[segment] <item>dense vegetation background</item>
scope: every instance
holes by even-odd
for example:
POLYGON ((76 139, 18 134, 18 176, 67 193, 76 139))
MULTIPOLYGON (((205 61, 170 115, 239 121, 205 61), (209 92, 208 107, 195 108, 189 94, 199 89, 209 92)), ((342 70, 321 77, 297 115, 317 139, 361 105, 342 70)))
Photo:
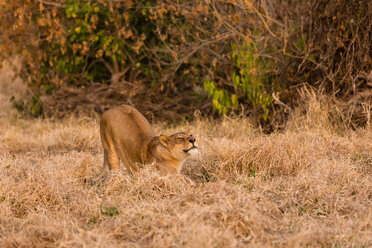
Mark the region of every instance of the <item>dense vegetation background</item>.
POLYGON ((280 127, 294 107, 302 103, 302 87, 312 88, 314 92, 328 95, 331 100, 338 103, 339 111, 347 117, 351 127, 367 124, 371 107, 372 67, 371 51, 372 7, 371 1, 343 0, 322 1, 318 0, 259 0, 200 1, 162 0, 155 1, 109 0, 87 1, 81 0, 60 0, 52 1, 30 0, 4 1, 0 2, 0 58, 4 61, 15 55, 21 56, 22 65, 18 73, 29 86, 28 95, 11 98, 17 108, 33 115, 62 116, 69 112, 82 113, 102 112, 111 106, 124 103, 133 104, 148 117, 172 120, 181 118, 193 118, 193 114, 213 115, 235 113, 253 116, 257 122, 270 129, 280 127))

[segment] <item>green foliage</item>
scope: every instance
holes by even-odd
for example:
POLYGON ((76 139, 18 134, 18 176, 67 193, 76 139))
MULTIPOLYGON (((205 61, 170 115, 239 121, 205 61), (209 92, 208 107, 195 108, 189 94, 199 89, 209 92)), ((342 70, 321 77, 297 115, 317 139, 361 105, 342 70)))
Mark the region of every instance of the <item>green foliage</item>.
POLYGON ((22 100, 24 99, 16 99, 13 95, 10 99, 10 102, 12 102, 14 107, 19 111, 22 112, 27 108, 27 103, 22 100))
POLYGON ((67 84, 78 87, 86 85, 92 82, 110 83, 117 83, 126 76, 127 70, 140 71, 134 75, 144 74, 152 68, 147 68, 148 62, 144 55, 144 43, 156 44, 155 26, 153 22, 148 19, 148 12, 147 1, 139 1, 140 7, 134 9, 132 2, 105 1, 59 0, 60 4, 48 5, 33 13, 32 21, 44 38, 37 41, 37 49, 29 53, 36 53, 34 58, 38 62, 27 61, 33 84, 40 87, 46 94, 52 94, 55 89, 67 84), (133 66, 140 63, 141 67, 133 66), (50 6, 61 6, 59 7, 48 7, 50 6))
MULTIPOLYGON (((66 28, 62 31, 66 34, 63 38, 55 37, 51 42, 51 46, 48 52, 50 55, 45 58, 43 66, 48 71, 54 68, 57 73, 63 78, 73 77, 87 81, 92 81, 105 82, 110 79, 110 73, 113 73, 110 68, 116 63, 120 66, 125 66, 127 61, 124 53, 125 49, 125 41, 114 32, 117 28, 114 19, 114 13, 110 11, 109 6, 94 2, 88 1, 77 1, 69 0, 65 3, 62 21, 66 28), (106 65, 98 62, 105 61, 106 65)), ((76 82, 77 86, 82 83, 76 82)), ((121 21, 125 21, 123 16, 121 21)))
POLYGON ((39 95, 35 95, 32 97, 30 109, 31 113, 31 115, 35 117, 43 115, 42 114, 42 105, 39 99, 39 95))
POLYGON ((237 95, 233 94, 230 94, 228 90, 224 89, 218 89, 216 85, 213 81, 208 80, 204 80, 204 87, 212 98, 213 105, 213 109, 218 111, 219 114, 226 114, 232 110, 237 108, 239 104, 238 100, 237 95))
POLYGON ((99 217, 95 215, 89 218, 89 223, 92 224, 96 224, 98 221, 99 217))
POLYGON ((120 215, 120 212, 119 211, 115 206, 111 207, 104 207, 106 206, 102 207, 101 212, 104 215, 111 217, 120 215))
POLYGON ((261 109, 262 111, 261 117, 265 120, 267 120, 269 116, 269 107, 272 101, 272 97, 267 93, 268 89, 272 84, 272 80, 268 74, 270 67, 272 67, 272 62, 268 60, 263 60, 258 54, 258 46, 254 42, 244 43, 240 47, 235 44, 231 44, 232 52, 232 58, 234 66, 234 71, 232 75, 232 81, 233 87, 228 87, 225 89, 218 89, 215 82, 208 80, 204 80, 204 87, 212 98, 213 104, 213 108, 218 111, 219 114, 225 114, 232 110, 237 109, 240 103, 245 101, 253 105, 253 107, 261 109))
POLYGON ((34 117, 37 117, 42 115, 42 105, 39 99, 39 95, 33 95, 31 101, 28 102, 23 100, 22 98, 20 99, 16 99, 13 95, 10 100, 13 104, 16 109, 21 112, 29 112, 30 115, 34 117))

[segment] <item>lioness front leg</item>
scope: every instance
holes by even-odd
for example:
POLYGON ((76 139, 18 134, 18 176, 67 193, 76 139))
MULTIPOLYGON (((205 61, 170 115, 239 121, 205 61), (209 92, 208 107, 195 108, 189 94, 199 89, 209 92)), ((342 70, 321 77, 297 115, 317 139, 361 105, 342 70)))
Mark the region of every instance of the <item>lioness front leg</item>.
POLYGON ((107 163, 109 169, 112 170, 119 170, 120 163, 118 155, 116 151, 112 151, 113 150, 109 151, 105 151, 104 154, 104 164, 107 163))
POLYGON ((159 162, 155 163, 155 167, 159 169, 162 173, 166 174, 170 173, 168 174, 180 175, 179 171, 175 168, 171 166, 161 163, 157 163, 159 162))
POLYGON ((104 150, 104 158, 103 165, 103 169, 109 168, 108 161, 108 155, 106 150, 104 150))

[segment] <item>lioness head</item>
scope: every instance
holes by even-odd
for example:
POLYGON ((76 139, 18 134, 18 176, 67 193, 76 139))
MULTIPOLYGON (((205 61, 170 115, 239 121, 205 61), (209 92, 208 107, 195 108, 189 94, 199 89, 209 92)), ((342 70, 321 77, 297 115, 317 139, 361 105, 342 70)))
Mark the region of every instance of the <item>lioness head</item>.
POLYGON ((173 157, 179 160, 184 160, 187 156, 196 154, 198 153, 198 149, 196 145, 195 144, 196 139, 192 136, 191 132, 185 133, 187 132, 180 132, 174 134, 170 136, 162 135, 159 136, 159 139, 162 145, 169 150, 169 151, 173 157))

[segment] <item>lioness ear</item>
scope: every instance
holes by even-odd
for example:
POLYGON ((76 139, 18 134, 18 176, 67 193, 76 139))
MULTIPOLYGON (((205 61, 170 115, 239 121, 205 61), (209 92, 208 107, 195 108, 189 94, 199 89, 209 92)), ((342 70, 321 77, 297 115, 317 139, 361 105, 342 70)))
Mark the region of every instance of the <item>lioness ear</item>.
POLYGON ((168 146, 168 142, 170 141, 170 137, 169 137, 165 135, 161 134, 159 137, 159 139, 162 145, 166 147, 168 146))

